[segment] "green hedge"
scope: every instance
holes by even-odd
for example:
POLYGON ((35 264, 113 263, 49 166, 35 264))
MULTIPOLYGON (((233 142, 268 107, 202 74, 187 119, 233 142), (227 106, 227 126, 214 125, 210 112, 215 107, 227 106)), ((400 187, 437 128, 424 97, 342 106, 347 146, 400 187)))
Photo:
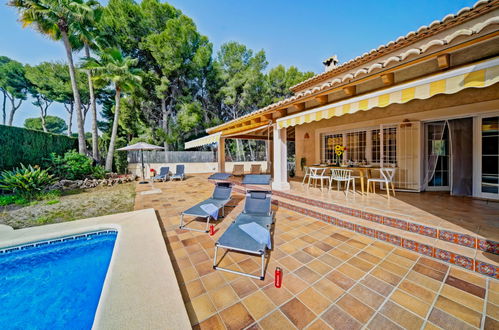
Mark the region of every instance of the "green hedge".
POLYGON ((15 127, 0 125, 0 170, 9 170, 19 166, 22 163, 26 165, 38 165, 42 164, 44 158, 48 157, 50 153, 55 153, 61 155, 67 151, 78 148, 77 139, 63 135, 55 134, 15 127))

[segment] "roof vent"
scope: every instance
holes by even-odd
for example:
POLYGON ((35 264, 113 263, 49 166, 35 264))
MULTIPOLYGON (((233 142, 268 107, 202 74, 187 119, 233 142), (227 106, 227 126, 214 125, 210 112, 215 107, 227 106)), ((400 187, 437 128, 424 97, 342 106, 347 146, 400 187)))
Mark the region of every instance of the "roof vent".
POLYGON ((336 67, 339 62, 337 56, 338 55, 334 55, 323 61, 323 63, 325 66, 325 71, 329 71, 336 67))

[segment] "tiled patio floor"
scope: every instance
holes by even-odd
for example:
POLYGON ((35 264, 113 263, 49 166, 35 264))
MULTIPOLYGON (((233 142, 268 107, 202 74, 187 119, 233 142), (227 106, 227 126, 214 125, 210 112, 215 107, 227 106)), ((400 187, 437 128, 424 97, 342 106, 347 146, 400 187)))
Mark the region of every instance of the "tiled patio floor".
MULTIPOLYGON (((363 327, 375 329, 424 328, 464 329, 477 328, 493 329, 499 327, 499 281, 439 262, 356 233, 339 228, 285 209, 276 209, 276 222, 273 236, 274 248, 270 255, 265 282, 211 269, 214 243, 242 208, 241 197, 236 198, 237 207, 227 210, 230 214, 215 225, 218 230, 215 236, 177 229, 180 212, 211 195, 213 185, 206 180, 206 176, 192 176, 183 182, 154 183, 154 188, 162 191, 155 194, 140 194, 153 188, 149 185, 137 185, 136 209, 152 207, 156 209, 162 226, 164 235, 191 322, 196 327, 208 329, 234 329, 251 328, 276 329, 297 328, 324 329, 328 328, 359 329, 363 327), (273 286, 273 275, 276 265, 284 270, 282 289, 273 286)), ((230 268, 248 271, 257 271, 259 258, 230 252, 221 263, 230 268)), ((202 227, 202 223, 194 223, 193 226, 202 227)))

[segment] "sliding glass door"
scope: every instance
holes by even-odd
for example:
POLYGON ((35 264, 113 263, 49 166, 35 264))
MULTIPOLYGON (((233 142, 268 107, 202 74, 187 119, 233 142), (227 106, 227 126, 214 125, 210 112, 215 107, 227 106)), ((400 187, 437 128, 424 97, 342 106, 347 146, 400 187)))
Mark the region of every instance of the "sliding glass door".
POLYGON ((478 178, 479 180, 478 193, 481 197, 499 199, 499 116, 484 116, 479 119, 480 127, 480 134, 479 139, 481 146, 481 154, 479 158, 479 173, 478 178))

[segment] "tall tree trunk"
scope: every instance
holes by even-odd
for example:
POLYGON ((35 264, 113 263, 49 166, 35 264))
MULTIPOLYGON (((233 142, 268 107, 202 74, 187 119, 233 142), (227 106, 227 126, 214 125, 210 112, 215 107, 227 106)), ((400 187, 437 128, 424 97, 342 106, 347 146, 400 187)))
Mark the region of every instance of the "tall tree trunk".
POLYGON ((67 123, 68 128, 67 135, 70 136, 72 135, 72 122, 74 107, 73 102, 69 102, 71 103, 68 105, 65 103, 63 104, 65 108, 68 113, 68 125, 67 123))
POLYGON ((67 33, 64 28, 61 28, 61 35, 65 48, 68 61, 68 65, 70 76, 72 89, 74 98, 77 122, 78 142, 78 148, 80 154, 86 154, 87 152, 84 132, 84 128, 82 114, 81 104, 81 100, 77 84, 76 74, 73 60, 72 55, 72 49, 68 37, 67 33))
POLYGON ((120 97, 121 91, 119 86, 116 86, 115 105, 115 110, 111 136, 107 155, 106 159, 105 168, 108 171, 112 171, 113 160, 115 144, 117 133, 119 120, 120 102, 120 97))
POLYGON ((3 125, 7 124, 6 123, 6 92, 2 90, 3 96, 2 115, 3 113, 3 125))
MULTIPOLYGON (((93 86, 92 75, 92 71, 88 69, 87 73, 89 89, 90 104, 92 116, 92 156, 95 160, 99 160, 98 139, 97 115, 95 94, 93 86)), ((90 50, 88 44, 85 44, 85 53, 86 57, 90 57, 90 50)))
POLYGON ((15 103, 15 99, 14 97, 10 98, 9 96, 9 98, 11 102, 11 109, 8 120, 8 126, 12 126, 15 113, 18 109, 20 106, 22 102, 22 99, 20 99, 18 104, 16 106, 15 103))

